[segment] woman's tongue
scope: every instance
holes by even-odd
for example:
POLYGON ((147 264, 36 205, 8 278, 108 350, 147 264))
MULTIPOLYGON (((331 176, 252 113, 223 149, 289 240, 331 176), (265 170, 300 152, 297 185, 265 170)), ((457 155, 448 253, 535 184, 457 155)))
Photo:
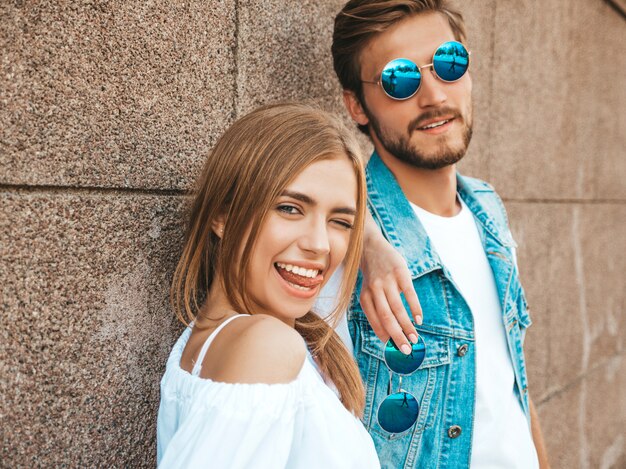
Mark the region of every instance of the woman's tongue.
POLYGON ((318 279, 319 275, 313 278, 307 277, 302 276, 286 270, 276 266, 277 271, 281 276, 284 279, 288 282, 301 286, 310 288, 315 286, 319 284, 320 280, 318 279))

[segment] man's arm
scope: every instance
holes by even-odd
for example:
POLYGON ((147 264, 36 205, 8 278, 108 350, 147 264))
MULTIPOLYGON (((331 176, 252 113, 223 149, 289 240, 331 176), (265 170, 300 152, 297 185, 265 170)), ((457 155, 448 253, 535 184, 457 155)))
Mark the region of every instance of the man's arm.
POLYGON ((375 334, 385 343, 390 336, 396 345, 405 353, 410 353, 410 347, 407 338, 413 343, 417 343, 417 333, 403 304, 400 294, 403 292, 416 324, 422 324, 422 310, 418 299, 413 287, 411 275, 405 260, 387 241, 383 236, 370 213, 366 216, 364 239, 364 249, 361 262, 361 268, 363 275, 363 282, 360 298, 361 305, 375 334))
POLYGON ((539 463, 541 469, 550 469, 550 465, 548 459, 547 452, 537 412, 531 399, 529 397, 532 436, 538 456, 539 463))

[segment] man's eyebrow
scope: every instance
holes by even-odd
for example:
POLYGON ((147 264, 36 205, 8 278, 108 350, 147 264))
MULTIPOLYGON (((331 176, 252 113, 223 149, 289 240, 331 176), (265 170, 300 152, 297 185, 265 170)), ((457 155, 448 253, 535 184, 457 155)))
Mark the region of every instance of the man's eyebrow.
MULTIPOLYGON (((309 205, 316 205, 316 201, 307 195, 299 192, 285 190, 281 192, 281 196, 289 197, 300 201, 309 205)), ((333 213, 345 214, 347 215, 356 216, 356 209, 349 207, 338 207, 332 210, 333 213)))

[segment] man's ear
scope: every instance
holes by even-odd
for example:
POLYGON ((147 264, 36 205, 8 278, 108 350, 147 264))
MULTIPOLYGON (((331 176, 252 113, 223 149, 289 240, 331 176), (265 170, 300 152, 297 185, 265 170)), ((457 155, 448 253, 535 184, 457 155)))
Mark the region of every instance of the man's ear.
POLYGON ((354 92, 350 90, 344 90, 343 95, 344 103, 348 112, 353 120, 359 125, 368 126, 369 120, 359 100, 354 92))
POLYGON ((220 215, 220 216, 213 220, 211 224, 212 231, 221 239, 222 239, 224 231, 225 223, 224 216, 220 215))

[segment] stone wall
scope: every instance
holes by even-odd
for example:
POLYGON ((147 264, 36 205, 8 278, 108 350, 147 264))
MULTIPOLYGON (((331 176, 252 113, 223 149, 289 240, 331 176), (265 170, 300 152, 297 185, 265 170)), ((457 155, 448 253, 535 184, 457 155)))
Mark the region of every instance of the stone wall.
MULTIPOLYGON (((158 386, 169 349, 180 330, 167 304, 168 283, 180 246, 185 195, 213 142, 234 119, 260 104, 283 100, 309 100, 344 113, 329 54, 332 19, 344 0, 88 1, 84 2, 7 0, 0 3, 0 268, 2 315, 0 413, 2 433, 1 467, 153 467, 158 386)), ((531 391, 539 410, 554 468, 626 468, 626 383, 624 291, 626 203, 626 148, 625 17, 604 0, 456 0, 469 24, 475 91, 475 139, 461 168, 465 173, 491 181, 505 200, 519 248, 519 262, 534 321, 526 341, 531 391)))

